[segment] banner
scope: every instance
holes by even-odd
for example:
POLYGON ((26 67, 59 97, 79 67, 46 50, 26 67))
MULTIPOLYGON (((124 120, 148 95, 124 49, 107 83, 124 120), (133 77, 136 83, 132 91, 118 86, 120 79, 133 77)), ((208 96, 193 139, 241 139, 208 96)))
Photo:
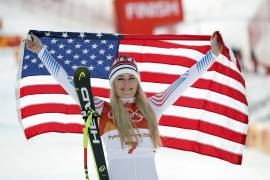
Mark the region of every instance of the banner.
POLYGON ((152 34, 155 27, 159 26, 172 24, 183 21, 183 15, 182 0, 116 0, 114 1, 118 32, 122 33, 143 34, 152 34))

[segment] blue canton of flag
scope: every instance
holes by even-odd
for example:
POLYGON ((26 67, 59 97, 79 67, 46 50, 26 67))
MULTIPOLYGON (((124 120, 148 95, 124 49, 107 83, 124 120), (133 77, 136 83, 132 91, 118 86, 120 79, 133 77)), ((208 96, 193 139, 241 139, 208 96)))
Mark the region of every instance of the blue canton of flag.
MULTIPOLYGON (((122 37, 121 35, 85 33, 74 33, 70 32, 68 33, 35 31, 31 31, 28 33, 32 33, 40 37, 41 40, 48 50, 59 64, 64 68, 68 75, 68 76, 72 77, 75 69, 80 66, 88 67, 91 73, 91 77, 96 78, 108 79, 110 69, 112 62, 116 57, 118 53, 119 42, 122 37), (49 37, 53 36, 54 38, 49 37)), ((25 49, 24 53, 24 57, 22 69, 22 77, 40 75, 46 75, 50 74, 47 70, 45 66, 37 56, 36 54, 26 49, 25 49)))

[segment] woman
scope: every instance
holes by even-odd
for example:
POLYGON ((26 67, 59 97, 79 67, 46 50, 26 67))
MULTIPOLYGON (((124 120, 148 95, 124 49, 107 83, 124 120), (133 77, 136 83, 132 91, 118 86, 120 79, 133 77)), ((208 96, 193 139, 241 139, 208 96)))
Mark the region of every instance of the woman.
MULTIPOLYGON (((157 180, 158 178, 154 160, 155 149, 162 145, 161 144, 158 129, 158 122, 163 112, 177 100, 183 93, 190 86, 211 66, 215 59, 220 53, 223 47, 223 42, 220 34, 216 31, 211 38, 211 50, 196 64, 164 91, 153 96, 147 99, 141 88, 140 81, 140 75, 134 59, 129 57, 119 57, 114 60, 109 77, 110 87, 110 103, 102 101, 101 99, 95 98, 96 109, 101 115, 99 122, 99 127, 104 146, 107 156, 110 180, 157 180)), ((46 49, 38 38, 32 35, 32 41, 26 39, 26 47, 30 50, 38 54, 40 58, 53 58, 46 49)))

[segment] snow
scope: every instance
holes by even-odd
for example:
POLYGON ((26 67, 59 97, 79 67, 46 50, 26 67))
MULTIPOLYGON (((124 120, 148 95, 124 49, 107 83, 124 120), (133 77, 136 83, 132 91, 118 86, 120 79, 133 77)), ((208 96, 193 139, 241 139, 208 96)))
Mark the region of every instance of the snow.
MULTIPOLYGON (((0 49, 0 72, 3 74, 0 77, 1 86, 0 91, 0 179, 17 180, 52 179, 65 180, 84 179, 83 164, 83 160, 82 135, 76 134, 71 134, 49 133, 35 137, 30 140, 26 140, 22 129, 17 119, 15 90, 17 66, 14 53, 16 49, 0 49)), ((257 150, 248 148, 244 152, 243 164, 240 166, 234 165, 224 161, 190 152, 162 148, 158 150, 156 158, 157 169, 159 174, 160 180, 175 179, 191 179, 226 180, 230 179, 261 180, 268 180, 270 176, 270 156, 257 150)), ((195 0, 183 1, 186 13, 186 22, 178 27, 178 33, 201 33, 208 34, 217 28, 221 28, 225 40, 229 45, 242 47, 245 51, 249 51, 247 36, 245 30, 247 22, 251 17, 262 0, 204 0, 202 6, 197 6, 203 1, 195 0)), ((94 18, 89 19, 89 24, 77 22, 52 14, 46 16, 46 11, 40 11, 37 9, 33 9, 22 1, 0 0, 0 17, 4 19, 3 29, 0 34, 7 34, 24 35, 31 29, 62 31, 112 32, 116 31, 112 26, 113 19, 110 17, 112 13, 110 1, 100 0, 92 0, 91 3, 100 5, 95 10, 94 6, 89 6, 93 9, 93 13, 98 13, 101 7, 105 7, 108 10, 103 12, 103 21, 99 21, 94 18)), ((247 90, 247 94, 250 110, 250 121, 270 121, 270 77, 266 76, 251 74, 245 74, 247 90)), ((93 176, 94 170, 90 163, 91 168, 89 172, 93 176)))

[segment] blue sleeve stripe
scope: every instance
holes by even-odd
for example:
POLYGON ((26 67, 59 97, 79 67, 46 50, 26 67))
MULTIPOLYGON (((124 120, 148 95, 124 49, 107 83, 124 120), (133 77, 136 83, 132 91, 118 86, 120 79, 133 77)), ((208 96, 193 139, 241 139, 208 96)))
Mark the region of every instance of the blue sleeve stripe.
POLYGON ((197 66, 197 71, 199 72, 205 70, 212 62, 214 58, 210 52, 208 53, 197 63, 196 68, 197 66))
POLYGON ((43 55, 44 63, 53 74, 57 76, 59 72, 60 68, 60 65, 53 59, 51 57, 48 51, 45 51, 43 55))
POLYGON ((168 98, 180 85, 180 83, 181 85, 184 80, 185 82, 186 77, 182 77, 180 78, 168 89, 161 94, 161 99, 157 100, 160 102, 158 102, 159 106, 162 106, 164 103, 168 98))

